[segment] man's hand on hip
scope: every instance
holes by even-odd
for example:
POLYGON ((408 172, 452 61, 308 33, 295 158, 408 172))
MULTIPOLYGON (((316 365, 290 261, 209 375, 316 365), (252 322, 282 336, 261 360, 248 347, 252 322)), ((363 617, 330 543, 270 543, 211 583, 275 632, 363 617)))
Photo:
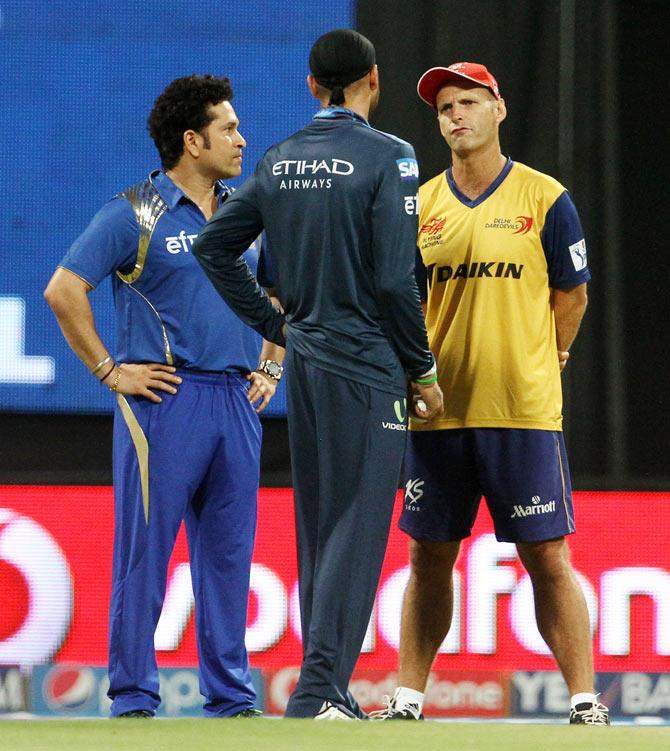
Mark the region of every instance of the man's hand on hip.
POLYGON ((118 393, 142 396, 157 404, 163 400, 152 389, 166 392, 170 394, 176 394, 177 390, 174 386, 181 383, 182 379, 175 374, 176 368, 172 366, 157 363, 137 364, 124 364, 116 365, 113 370, 101 381, 113 391, 118 393))

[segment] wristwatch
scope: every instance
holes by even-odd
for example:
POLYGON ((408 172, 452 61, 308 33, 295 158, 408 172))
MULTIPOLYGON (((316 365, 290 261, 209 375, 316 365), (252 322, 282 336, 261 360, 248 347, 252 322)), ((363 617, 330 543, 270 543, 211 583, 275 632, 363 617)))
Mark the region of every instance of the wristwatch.
POLYGON ((267 375, 278 382, 281 378, 283 373, 283 366, 274 360, 263 360, 258 364, 257 370, 267 375))

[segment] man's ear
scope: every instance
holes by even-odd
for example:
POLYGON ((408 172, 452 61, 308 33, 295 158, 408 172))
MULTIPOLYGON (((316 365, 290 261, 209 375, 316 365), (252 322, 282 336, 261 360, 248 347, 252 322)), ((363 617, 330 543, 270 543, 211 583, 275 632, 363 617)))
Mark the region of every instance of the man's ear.
POLYGON ((503 122, 507 115, 506 105, 505 104, 504 99, 500 98, 497 102, 497 108, 496 119, 499 124, 503 122))
POLYGON ((195 130, 188 130, 183 133, 184 152, 188 152, 193 158, 197 158, 199 156, 201 147, 199 141, 201 137, 195 130))
POLYGON ((319 86, 314 77, 310 72, 307 77, 306 81, 311 94, 315 98, 319 99, 320 97, 319 86))
POLYGON ((379 76, 378 67, 376 63, 370 70, 370 88, 373 92, 379 88, 379 76))

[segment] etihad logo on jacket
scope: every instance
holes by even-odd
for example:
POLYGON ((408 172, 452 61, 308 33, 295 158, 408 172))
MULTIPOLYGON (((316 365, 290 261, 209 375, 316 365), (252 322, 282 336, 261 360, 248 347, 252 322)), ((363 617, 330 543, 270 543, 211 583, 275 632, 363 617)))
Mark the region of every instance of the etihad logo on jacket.
POLYGON ((428 283, 430 286, 434 282, 446 282, 452 279, 497 278, 503 278, 520 279, 524 265, 501 261, 491 261, 489 262, 476 262, 459 264, 456 268, 448 265, 440 266, 436 264, 431 264, 426 267, 428 283))
POLYGON ((353 174, 355 165, 345 160, 333 158, 328 160, 283 160, 272 164, 272 174, 276 176, 288 176, 288 179, 282 179, 279 186, 280 190, 291 189, 330 189, 332 185, 332 175, 345 176, 353 174))
POLYGON ((511 230, 511 234, 518 235, 523 235, 528 233, 531 229, 533 225, 533 218, 529 216, 524 216, 520 215, 514 219, 497 217, 485 224, 485 229, 496 229, 511 230))

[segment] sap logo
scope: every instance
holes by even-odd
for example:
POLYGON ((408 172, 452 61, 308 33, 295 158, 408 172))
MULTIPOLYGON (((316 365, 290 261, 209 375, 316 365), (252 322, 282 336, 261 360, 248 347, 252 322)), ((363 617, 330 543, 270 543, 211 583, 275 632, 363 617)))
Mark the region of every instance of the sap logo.
POLYGON ((346 176, 354 173, 354 165, 347 161, 334 158, 330 160, 284 160, 274 163, 272 167, 272 172, 274 176, 283 175, 316 175, 320 173, 346 176))
POLYGON ((400 159, 396 161, 402 181, 403 180, 415 178, 418 179, 419 175, 419 171, 418 164, 416 159, 400 159))
POLYGON ((587 254, 585 240, 582 239, 578 242, 569 246, 569 249, 574 267, 576 271, 584 270, 587 264, 587 254))
POLYGON ((177 236, 165 236, 165 246, 167 251, 172 254, 178 254, 182 252, 189 253, 198 234, 186 234, 186 230, 181 230, 177 236))

